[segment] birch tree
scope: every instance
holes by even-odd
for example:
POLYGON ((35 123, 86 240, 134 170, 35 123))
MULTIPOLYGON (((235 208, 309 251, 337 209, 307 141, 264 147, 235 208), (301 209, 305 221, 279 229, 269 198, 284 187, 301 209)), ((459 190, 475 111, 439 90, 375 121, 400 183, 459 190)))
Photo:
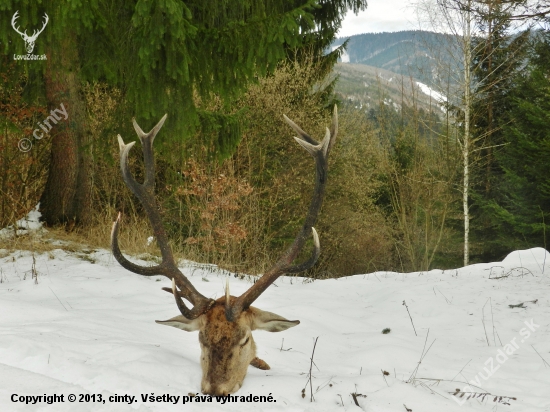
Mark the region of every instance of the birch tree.
POLYGON ((475 102, 484 98, 486 91, 493 87, 494 83, 485 81, 502 67, 492 67, 485 73, 485 77, 474 77, 473 73, 493 58, 494 51, 486 46, 491 43, 475 40, 488 37, 488 26, 484 18, 490 9, 496 6, 502 11, 511 15, 521 2, 494 0, 485 1, 475 0, 426 0, 416 4, 420 25, 429 26, 433 31, 448 33, 448 42, 440 46, 445 50, 444 56, 452 56, 444 60, 436 59, 436 70, 435 83, 437 88, 447 96, 447 108, 450 127, 456 134, 457 141, 460 146, 462 159, 462 181, 461 185, 463 224, 463 262, 466 267, 470 261, 470 227, 471 213, 472 167, 478 163, 486 136, 473 134, 476 115, 474 110, 475 102))
POLYGON ((471 150, 472 145, 471 126, 471 118, 472 98, 473 94, 471 76, 472 54, 472 38, 476 30, 471 11, 471 0, 427 0, 416 4, 417 12, 421 26, 428 27, 437 32, 442 32, 450 35, 446 44, 440 45, 442 49, 446 49, 444 55, 451 56, 450 60, 436 59, 435 77, 434 82, 436 87, 447 96, 447 110, 449 126, 455 134, 454 136, 460 145, 462 160, 462 182, 461 189, 462 195, 463 229, 464 240, 463 245, 463 257, 464 265, 468 265, 470 248, 469 231, 470 215, 469 202, 471 150))

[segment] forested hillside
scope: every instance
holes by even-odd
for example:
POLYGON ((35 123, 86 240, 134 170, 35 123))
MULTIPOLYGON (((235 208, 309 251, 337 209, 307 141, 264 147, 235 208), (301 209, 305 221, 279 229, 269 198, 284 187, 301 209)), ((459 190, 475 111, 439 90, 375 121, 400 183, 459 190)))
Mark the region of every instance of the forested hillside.
MULTIPOLYGON (((379 125, 389 141, 397 141, 410 133, 411 124, 421 124, 429 133, 416 133, 407 150, 417 159, 420 142, 431 141, 423 150, 437 157, 440 139, 453 141, 454 156, 445 158, 455 175, 446 183, 463 196, 456 197, 445 211, 440 233, 454 233, 447 241, 435 243, 450 252, 453 238, 458 242, 461 230, 469 233, 464 261, 497 259, 514 249, 533 245, 546 246, 546 223, 549 211, 545 196, 547 180, 543 171, 546 162, 547 116, 544 112, 549 97, 545 95, 549 44, 547 32, 543 30, 511 31, 506 14, 479 15, 481 22, 469 40, 426 32, 377 33, 352 36, 347 44, 349 63, 339 63, 334 70, 340 77, 336 89, 338 96, 352 106, 364 112, 379 125), (460 59, 468 58, 469 62, 468 72, 469 82, 465 83, 466 70, 460 59), (449 56, 450 44, 455 44, 455 56, 449 56), (420 79, 424 80, 430 87, 420 86, 420 79)), ((428 209, 418 205, 409 210, 404 200, 395 197, 399 191, 388 198, 402 231, 419 218, 428 220, 428 209), (422 213, 407 217, 401 213, 408 210, 422 213)), ((395 174, 398 181, 413 183, 406 176, 406 167, 395 174)), ((402 247, 411 242, 411 237, 403 232, 402 247)), ((395 154, 404 147, 401 143, 389 151, 395 154)), ((410 232, 420 231, 426 235, 429 230, 418 228, 410 232)), ((430 163, 422 157, 426 170, 430 163)), ((343 44, 344 39, 340 39, 334 44, 343 44)), ((434 256, 444 252, 440 249, 434 256)))
POLYGON ((363 107, 368 110, 378 105, 382 101, 400 111, 403 104, 408 105, 414 105, 427 111, 435 111, 442 115, 445 111, 446 97, 432 89, 414 77, 406 76, 375 67, 362 64, 342 63, 337 63, 334 67, 333 75, 339 77, 334 90, 338 98, 343 101, 348 101, 358 107, 363 107))
POLYGON ((356 35, 346 38, 339 38, 332 43, 333 47, 342 45, 347 40, 346 52, 349 57, 349 63, 356 63, 376 67, 406 76, 411 76, 427 84, 432 85, 437 74, 437 67, 436 60, 448 61, 457 41, 450 35, 419 30, 417 31, 404 31, 389 33, 368 33, 356 35))

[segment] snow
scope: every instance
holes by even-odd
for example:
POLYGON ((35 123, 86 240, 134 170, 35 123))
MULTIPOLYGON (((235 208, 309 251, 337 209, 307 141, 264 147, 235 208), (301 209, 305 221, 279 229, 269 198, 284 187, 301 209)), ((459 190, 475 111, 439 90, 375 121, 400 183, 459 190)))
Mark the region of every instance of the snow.
MULTIPOLYGON (((347 51, 348 50, 344 50, 340 58, 340 62, 343 63, 350 63, 350 57, 347 51)), ((336 49, 341 46, 333 46, 332 49, 332 51, 336 50, 336 49)))
MULTIPOLYGON (((550 411, 550 368, 541 357, 550 363, 550 297, 549 254, 541 248, 511 252, 502 262, 478 264, 452 270, 408 273, 380 272, 323 281, 283 276, 258 299, 254 305, 290 319, 301 319, 301 325, 277 334, 255 331, 259 357, 271 365, 272 369, 265 372, 251 367, 238 395, 273 396, 275 403, 229 402, 222 406, 227 411, 405 411, 405 406, 415 412, 468 411, 550 411), (452 397, 456 389, 518 398, 508 405, 493 402, 494 396, 465 400, 452 397), (310 402, 310 387, 307 383, 314 338, 318 337, 312 370, 315 402, 310 402), (366 395, 357 397, 360 408, 353 401, 351 393, 366 395), (525 301, 523 307, 508 307, 525 301)), ((1 255, 0 264, 0 411, 161 411, 214 411, 223 408, 217 401, 197 403, 142 402, 141 394, 182 396, 200 392, 200 375, 198 335, 153 323, 179 314, 171 295, 160 290, 171 283, 164 277, 147 278, 128 272, 115 261, 107 249, 73 253, 58 250, 34 256, 38 279, 31 277, 33 254, 27 250, 1 255), (65 402, 27 404, 10 400, 13 396, 64 395, 65 402), (77 402, 80 395, 101 395, 104 402, 77 402), (109 396, 134 396, 134 403, 124 402, 109 402, 109 396), (78 396, 75 403, 68 402, 69 393, 78 396)), ((203 295, 214 298, 222 296, 227 273, 212 266, 185 261, 181 269, 203 295)), ((250 278, 230 277, 231 293, 238 296, 250 286, 250 278)))
MULTIPOLYGON (((21 219, 16 222, 16 229, 17 235, 24 235, 29 233, 29 231, 46 231, 42 228, 42 224, 38 221, 41 215, 39 211, 39 204, 27 214, 28 215, 21 219)), ((14 234, 14 226, 9 226, 0 230, 0 238, 11 238, 14 234)))
POLYGON ((446 102, 447 98, 442 94, 438 92, 433 90, 428 86, 427 85, 420 82, 416 82, 417 85, 424 94, 428 96, 432 97, 437 101, 441 103, 446 102))
POLYGON ((347 51, 344 51, 341 56, 341 62, 344 63, 350 63, 350 57, 347 51))

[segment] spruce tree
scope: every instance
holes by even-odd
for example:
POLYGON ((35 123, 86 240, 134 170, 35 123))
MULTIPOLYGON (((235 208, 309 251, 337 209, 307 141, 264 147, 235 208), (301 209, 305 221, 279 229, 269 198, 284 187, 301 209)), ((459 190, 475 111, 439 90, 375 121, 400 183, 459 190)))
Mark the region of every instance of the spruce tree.
POLYGON ((501 257, 490 246, 498 234, 494 232, 492 211, 485 206, 499 196, 498 183, 502 177, 502 171, 496 159, 496 154, 505 145, 504 127, 508 121, 511 100, 510 95, 521 72, 525 61, 529 31, 518 33, 511 33, 511 10, 518 1, 504 2, 498 0, 484 3, 483 9, 478 10, 478 19, 485 36, 475 38, 473 42, 473 79, 476 91, 472 107, 472 139, 475 145, 474 152, 476 156, 475 167, 472 171, 472 214, 477 223, 472 229, 474 242, 483 243, 484 247, 482 259, 495 259, 501 257))
MULTIPOLYGON (((230 2, 217 0, 112 1, 94 0, 83 2, 75 0, 22 1, 15 4, 9 0, 0 0, 0 49, 7 54, 24 54, 23 43, 10 24, 13 14, 18 11, 18 25, 30 32, 40 24, 45 12, 49 17, 48 26, 37 41, 34 54, 47 54, 47 61, 20 61, 20 72, 28 76, 28 96, 43 99, 50 111, 66 101, 71 121, 54 131, 49 178, 41 200, 41 211, 48 224, 70 221, 86 223, 90 214, 90 142, 94 131, 86 127, 85 106, 80 88, 84 82, 100 81, 122 89, 126 113, 135 116, 145 130, 166 113, 170 114, 165 128, 169 129, 173 138, 184 139, 195 135, 198 129, 210 138, 211 149, 216 156, 229 155, 239 142, 239 120, 231 105, 249 83, 271 72, 290 50, 298 50, 305 45, 322 50, 334 36, 341 23, 343 14, 349 9, 356 12, 366 7, 366 0, 330 0, 272 1, 234 0, 230 2), (205 103, 214 99, 219 103, 215 112, 210 111, 205 103)), ((121 130, 130 133, 129 119, 121 118, 121 130)))
POLYGON ((495 188, 491 197, 480 203, 489 225, 492 236, 487 245, 493 256, 503 255, 513 249, 537 246, 546 246, 546 223, 550 221, 550 178, 547 171, 550 155, 550 38, 547 33, 539 33, 537 43, 527 65, 524 69, 524 74, 517 77, 513 90, 509 95, 510 105, 501 119, 503 143, 502 149, 496 152, 495 159, 499 169, 499 179, 494 181, 495 188))

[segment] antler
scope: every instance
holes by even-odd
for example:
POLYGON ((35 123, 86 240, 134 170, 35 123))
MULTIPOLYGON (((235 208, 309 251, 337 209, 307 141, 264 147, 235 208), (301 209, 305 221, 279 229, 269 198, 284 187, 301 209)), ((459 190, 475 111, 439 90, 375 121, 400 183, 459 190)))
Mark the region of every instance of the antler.
POLYGON ((316 178, 314 192, 307 215, 302 228, 291 245, 271 268, 252 286, 243 294, 235 300, 232 306, 226 305, 226 319, 232 321, 236 319, 242 311, 246 309, 282 274, 297 273, 311 268, 316 262, 320 253, 320 245, 317 233, 313 227, 317 219, 323 200, 327 177, 328 165, 328 155, 335 141, 338 129, 338 122, 337 109, 335 105, 331 128, 326 130, 326 135, 320 144, 312 138, 290 119, 284 116, 285 120, 303 139, 295 138, 297 142, 314 157, 316 164, 316 178), (311 233, 313 235, 314 249, 310 259, 303 263, 295 265, 291 264, 300 252, 311 233))
POLYGON ((25 38, 31 41, 36 39, 39 34, 44 30, 49 20, 48 14, 44 13, 45 20, 41 29, 39 30, 34 30, 33 34, 32 36, 28 36, 25 29, 25 32, 21 32, 17 26, 16 28, 16 21, 19 16, 17 10, 16 12, 13 16, 11 21, 13 29, 19 34, 25 38))
POLYGON ((34 30, 33 35, 29 38, 32 40, 36 40, 36 39, 40 33, 44 30, 49 20, 48 14, 44 13, 45 20, 41 29, 37 31, 38 30, 34 30))
POLYGON ((165 122, 167 115, 165 115, 149 133, 144 133, 133 118, 133 126, 141 141, 144 158, 145 172, 144 184, 137 183, 130 171, 128 165, 128 155, 135 142, 125 144, 119 134, 118 138, 120 149, 120 166, 125 183, 141 202, 149 219, 162 255, 162 261, 159 265, 148 267, 137 265, 127 260, 119 249, 118 240, 118 230, 121 217, 120 213, 113 225, 111 235, 111 246, 113 254, 118 262, 126 269, 135 273, 146 276, 163 275, 173 280, 173 285, 172 289, 162 288, 174 294, 179 309, 183 316, 189 319, 194 319, 204 313, 216 302, 200 294, 178 268, 174 260, 161 219, 154 192, 155 168, 154 164, 153 143, 155 137, 165 122), (188 309, 182 300, 182 296, 193 304, 193 309, 188 309), (176 289, 175 284, 179 287, 180 291, 176 289))
POLYGON ((18 15, 18 11, 16 11, 12 18, 12 19, 11 23, 13 28, 16 32, 22 36, 27 37, 26 31, 26 29, 24 33, 19 30, 17 26, 16 28, 16 21, 19 16, 18 15))

